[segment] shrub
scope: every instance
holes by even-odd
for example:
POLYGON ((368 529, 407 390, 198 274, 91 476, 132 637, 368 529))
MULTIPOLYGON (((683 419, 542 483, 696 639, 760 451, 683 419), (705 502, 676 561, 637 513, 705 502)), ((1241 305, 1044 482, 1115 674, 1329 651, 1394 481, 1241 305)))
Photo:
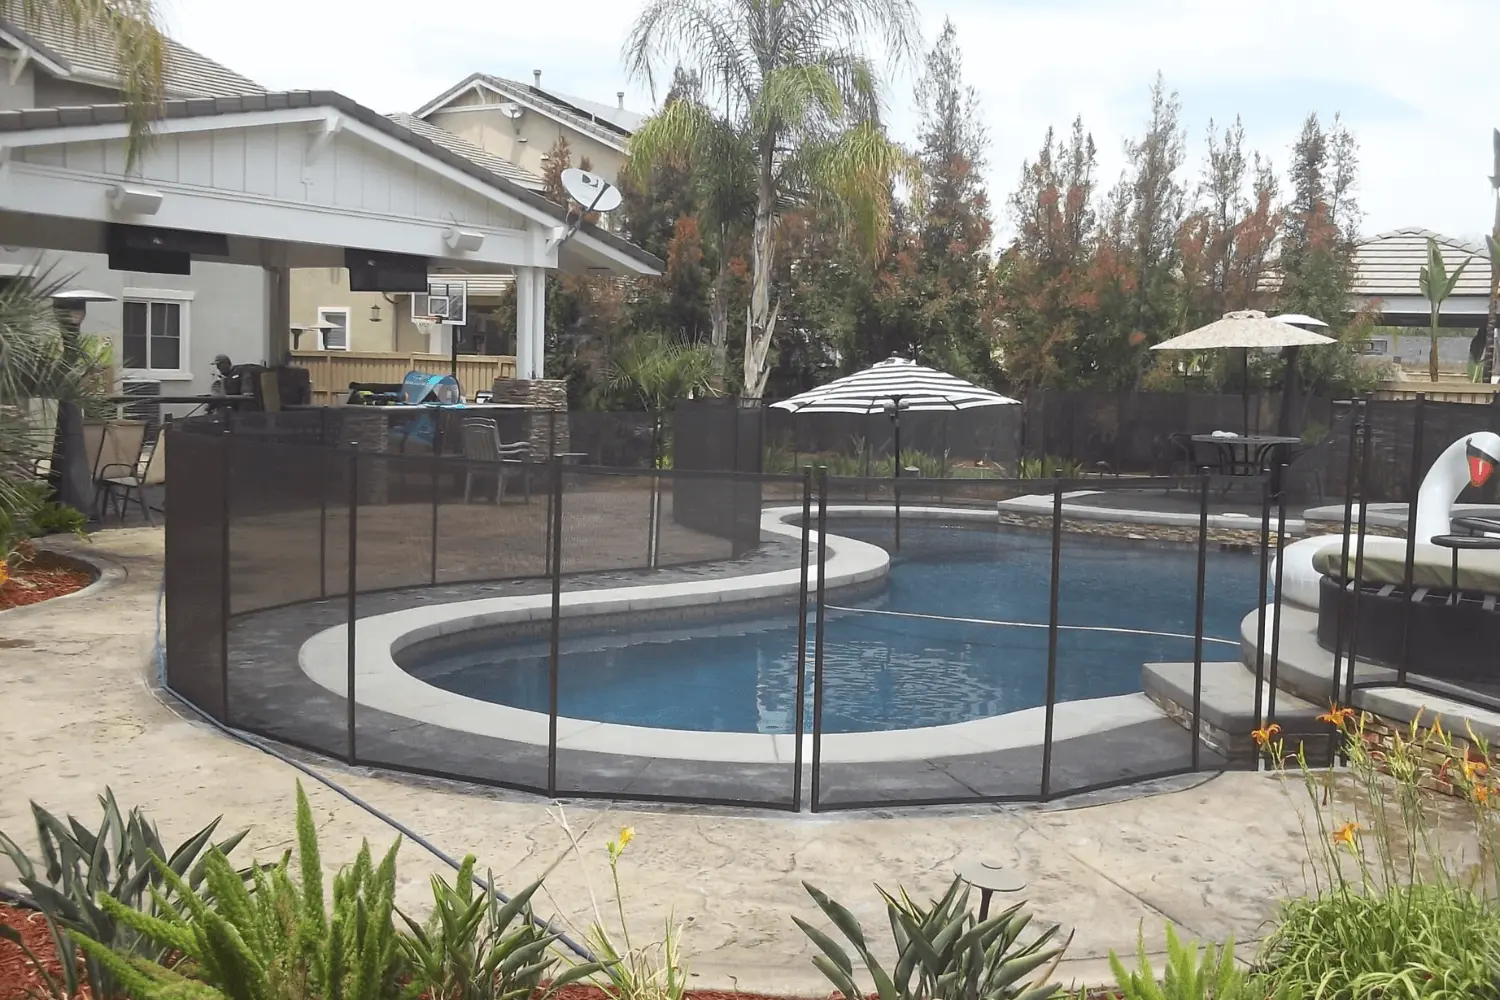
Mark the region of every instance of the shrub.
MULTIPOLYGON (((1138 942, 1137 969, 1130 972, 1112 949, 1110 953, 1110 963, 1120 995, 1125 1000, 1263 1000, 1267 994, 1236 966, 1232 939, 1219 951, 1210 943, 1201 953, 1196 941, 1184 943, 1177 937, 1174 927, 1169 923, 1166 928, 1168 955, 1162 979, 1157 979, 1146 953, 1143 938, 1138 942)), ((1286 993, 1277 995, 1276 1000, 1299 1000, 1296 996, 1286 993)))
POLYGON ((1260 961, 1268 988, 1322 998, 1402 997, 1411 1000, 1500 998, 1500 909, 1496 909, 1500 879, 1496 809, 1500 793, 1489 773, 1487 746, 1473 737, 1478 753, 1457 748, 1438 722, 1425 729, 1415 720, 1405 736, 1396 733, 1388 750, 1376 747, 1365 716, 1334 707, 1321 718, 1337 728, 1355 795, 1348 810, 1336 805, 1337 773, 1332 765, 1314 772, 1300 747, 1290 758, 1271 726, 1254 734, 1283 778, 1291 758, 1311 804, 1312 823, 1303 820, 1303 835, 1312 864, 1314 893, 1284 904, 1275 927, 1262 945, 1260 961), (1443 761, 1435 776, 1451 782, 1467 803, 1473 833, 1480 846, 1481 863, 1465 866, 1430 814, 1431 796, 1420 787, 1432 760, 1443 761))
POLYGON ((543 930, 534 920, 529 901, 542 884, 538 879, 503 905, 495 892, 492 872, 487 878, 482 895, 474 895, 474 856, 465 857, 453 886, 437 875, 432 876, 433 912, 424 926, 398 910, 411 933, 398 939, 412 977, 406 994, 431 1000, 507 1000, 511 998, 545 999, 564 987, 593 975, 605 968, 600 962, 577 965, 554 977, 550 976, 559 959, 549 950, 560 935, 543 930))
MULTIPOLYGON (((104 943, 123 957, 162 960, 170 950, 116 915, 117 911, 136 911, 156 917, 172 911, 180 888, 191 894, 204 882, 208 851, 222 858, 238 845, 249 831, 242 831, 215 844, 209 843, 221 819, 216 819, 168 853, 155 829, 138 807, 123 816, 110 788, 98 798, 104 815, 94 831, 70 814, 65 822, 32 802, 40 858, 34 860, 10 837, 0 832, 0 849, 17 869, 22 886, 45 916, 58 956, 75 955, 77 937, 104 943)), ((118 991, 116 979, 92 953, 82 962, 82 984, 76 963, 63 961, 61 979, 48 985, 54 995, 77 996, 84 984, 94 997, 113 997, 118 991)), ((230 872, 235 881, 247 878, 251 871, 230 872)))
MULTIPOLYGON (((874 984, 879 1000, 1044 1000, 1061 995, 1057 984, 1048 983, 1067 945, 1048 946, 1059 930, 1054 925, 1023 946, 1019 939, 1031 919, 1020 903, 980 923, 969 908, 969 888, 956 879, 942 898, 924 907, 915 904, 902 889, 898 899, 877 887, 887 906, 896 952, 896 965, 888 972, 872 954, 863 929, 850 911, 807 882, 803 887, 858 955, 874 984)), ((855 982, 853 963, 847 950, 827 934, 795 916, 794 921, 821 951, 812 961, 847 1000, 862 1000, 864 993, 855 982)))
POLYGON ((79 943, 113 975, 134 1000, 176 1000, 225 997, 234 1000, 393 1000, 399 993, 400 956, 392 919, 397 840, 377 867, 365 842, 353 863, 333 879, 331 914, 325 907, 323 875, 311 810, 300 782, 297 787, 297 877, 290 870, 290 851, 273 868, 253 870, 253 892, 231 868, 221 852, 210 848, 204 863, 204 893, 194 893, 189 885, 158 858, 158 871, 178 897, 179 908, 161 906, 155 915, 137 911, 107 897, 100 899, 107 913, 172 954, 170 964, 117 954, 106 943, 83 937, 79 943))

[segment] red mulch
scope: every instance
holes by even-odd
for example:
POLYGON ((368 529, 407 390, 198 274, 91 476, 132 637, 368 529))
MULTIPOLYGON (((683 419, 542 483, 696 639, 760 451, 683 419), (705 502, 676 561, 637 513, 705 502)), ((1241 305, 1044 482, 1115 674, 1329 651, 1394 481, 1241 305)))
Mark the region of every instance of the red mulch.
POLYGON ((71 564, 51 559, 43 552, 32 559, 10 567, 10 578, 0 586, 0 610, 29 605, 78 591, 93 582, 93 575, 71 564))
MULTIPOLYGON (((21 948, 9 940, 0 939, 0 1000, 27 1000, 34 992, 44 994, 43 982, 21 948)), ((0 922, 19 931, 27 946, 53 976, 60 976, 61 970, 45 920, 39 912, 0 904, 0 922)), ((80 996, 87 997, 86 987, 80 996)))

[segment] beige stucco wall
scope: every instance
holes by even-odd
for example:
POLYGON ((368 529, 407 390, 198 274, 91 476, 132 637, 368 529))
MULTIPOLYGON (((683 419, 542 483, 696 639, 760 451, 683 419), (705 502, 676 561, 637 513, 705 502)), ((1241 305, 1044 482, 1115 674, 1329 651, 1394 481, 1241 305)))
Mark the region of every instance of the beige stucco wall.
MULTIPOLYGON (((309 325, 317 322, 320 308, 348 308, 350 316, 350 350, 365 352, 418 352, 427 350, 427 340, 410 321, 410 297, 402 294, 349 291, 347 270, 342 268, 292 269, 290 294, 291 304, 291 320, 294 325, 309 325), (380 321, 371 321, 371 308, 379 305, 380 321)), ((302 338, 301 349, 315 349, 319 346, 310 332, 302 338)))
POLYGON ((566 135, 571 151, 573 167, 587 157, 593 170, 612 181, 616 179, 625 159, 623 153, 590 136, 570 128, 547 116, 528 108, 519 122, 514 122, 492 107, 479 110, 441 110, 428 117, 431 122, 539 175, 544 173, 547 165, 542 161, 560 135, 566 135))

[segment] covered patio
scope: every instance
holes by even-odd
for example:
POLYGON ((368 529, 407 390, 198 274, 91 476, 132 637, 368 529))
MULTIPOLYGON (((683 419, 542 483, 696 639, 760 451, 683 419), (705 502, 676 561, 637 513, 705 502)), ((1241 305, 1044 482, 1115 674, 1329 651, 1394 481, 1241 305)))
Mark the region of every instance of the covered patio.
MULTIPOLYGON (((241 265, 265 271, 265 329, 259 342, 243 346, 244 353, 278 365, 290 349, 289 269, 346 266, 346 249, 401 256, 387 259, 460 274, 514 274, 517 288, 517 378, 538 379, 544 370, 545 272, 626 276, 658 274, 663 264, 640 248, 589 224, 572 229, 566 209, 344 97, 324 90, 166 101, 147 149, 127 169, 127 111, 116 104, 0 112, 0 229, 8 246, 108 254, 125 240, 139 251, 142 241, 194 260, 241 265)), ((130 257, 130 271, 147 271, 138 253, 130 257)))

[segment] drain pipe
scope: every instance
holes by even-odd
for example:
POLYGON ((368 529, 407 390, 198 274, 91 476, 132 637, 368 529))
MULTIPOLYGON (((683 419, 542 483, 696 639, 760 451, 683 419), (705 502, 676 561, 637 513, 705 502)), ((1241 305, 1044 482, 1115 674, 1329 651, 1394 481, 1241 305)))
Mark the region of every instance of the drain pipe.
MULTIPOLYGON (((164 578, 158 591, 153 652, 156 664, 159 689, 170 693, 204 722, 228 737, 262 752, 316 780, 426 850, 456 871, 461 870, 460 862, 407 825, 386 813, 327 776, 254 736, 227 726, 172 690, 166 682, 164 646, 162 640, 162 608, 166 583, 164 578)), ((584 962, 598 961, 593 954, 566 934, 559 933, 556 940, 584 962)), ((550 921, 544 921, 533 913, 529 919, 537 927, 547 933, 553 933, 550 921)), ((498 889, 493 889, 494 895, 502 905, 510 903, 510 897, 498 889)), ((476 887, 488 890, 487 884, 476 875, 471 878, 476 887)))

